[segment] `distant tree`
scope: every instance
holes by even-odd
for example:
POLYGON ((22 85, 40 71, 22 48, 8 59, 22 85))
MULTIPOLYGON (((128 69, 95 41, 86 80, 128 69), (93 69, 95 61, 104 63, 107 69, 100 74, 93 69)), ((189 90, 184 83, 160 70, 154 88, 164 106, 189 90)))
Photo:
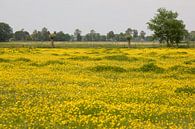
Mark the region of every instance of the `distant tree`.
POLYGON ((130 35, 126 35, 126 38, 128 42, 128 48, 131 48, 131 42, 132 36, 130 35))
POLYGON ((152 36, 147 36, 146 35, 145 40, 150 42, 153 41, 154 41, 154 37, 152 36))
POLYGON ((96 31, 95 30, 91 30, 90 33, 91 40, 94 41, 96 36, 96 31))
POLYGON ((81 35, 82 31, 78 29, 76 29, 74 33, 75 40, 78 41, 82 41, 82 36, 81 35))
POLYGON ((133 30, 130 28, 129 28, 125 31, 125 35, 127 42, 128 40, 128 48, 132 47, 131 46, 132 34, 133 30))
POLYGON ((9 40, 12 36, 13 35, 13 31, 11 27, 6 23, 0 23, 0 42, 9 41, 9 40))
POLYGON ((24 30, 23 28, 22 30, 18 31, 17 30, 14 34, 14 40, 19 41, 25 41, 30 40, 30 36, 29 32, 25 31, 24 30))
POLYGON ((64 34, 64 32, 62 31, 58 32, 57 32, 55 37, 55 41, 70 41, 70 37, 71 38, 69 34, 64 34))
POLYGON ((41 31, 41 41, 49 41, 50 39, 50 33, 46 27, 44 27, 41 31))
POLYGON ((140 35, 141 40, 145 40, 145 36, 146 34, 143 30, 142 32, 141 30, 140 35))
POLYGON ((135 40, 138 36, 138 30, 134 29, 133 32, 133 37, 135 40))
POLYGON ((35 29, 31 35, 32 40, 35 41, 39 41, 38 35, 38 31, 36 30, 35 29))
POLYGON ((178 20, 177 17, 178 17, 178 13, 176 12, 169 11, 163 8, 161 8, 157 10, 158 14, 157 12, 156 16, 147 23, 150 30, 154 31, 154 37, 159 39, 160 42, 166 42, 168 47, 173 46, 173 44, 177 44, 177 47, 180 41, 183 40, 184 36, 185 36, 187 31, 186 32, 185 26, 182 20, 178 20))
POLYGON ((127 36, 125 34, 121 32, 120 34, 115 34, 115 37, 116 41, 126 41, 127 40, 125 36, 127 36))
POLYGON ((107 40, 107 36, 105 35, 100 35, 99 33, 99 39, 100 37, 99 41, 106 41, 107 40))
POLYGON ((112 41, 114 41, 115 35, 113 31, 111 31, 107 33, 107 40, 112 41))
POLYGON ((125 32, 126 35, 132 35, 133 31, 131 28, 128 28, 125 32))
POLYGON ((190 39, 191 41, 195 41, 195 31, 191 31, 190 34, 190 39))
POLYGON ((56 32, 54 32, 54 33, 49 35, 51 42, 51 47, 54 48, 55 48, 54 41, 56 37, 56 32))

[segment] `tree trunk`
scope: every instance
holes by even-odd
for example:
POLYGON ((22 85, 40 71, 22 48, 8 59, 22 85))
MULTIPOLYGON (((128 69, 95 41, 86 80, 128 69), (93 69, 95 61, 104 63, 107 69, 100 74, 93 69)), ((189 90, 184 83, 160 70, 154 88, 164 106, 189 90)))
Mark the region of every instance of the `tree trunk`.
POLYGON ((169 40, 165 41, 167 42, 167 47, 171 47, 170 46, 169 40))
POLYGON ((128 44, 128 48, 131 48, 131 41, 129 39, 128 44))
POLYGON ((52 48, 55 48, 54 44, 54 40, 52 38, 51 40, 51 44, 52 48))

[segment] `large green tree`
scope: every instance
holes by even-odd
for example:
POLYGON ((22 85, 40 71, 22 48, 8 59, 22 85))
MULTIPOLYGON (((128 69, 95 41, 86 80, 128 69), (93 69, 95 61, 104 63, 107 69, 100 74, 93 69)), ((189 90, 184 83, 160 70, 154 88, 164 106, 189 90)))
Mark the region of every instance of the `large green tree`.
POLYGON ((18 31, 17 30, 14 34, 14 40, 19 41, 25 41, 30 40, 30 36, 29 32, 25 31, 24 30, 23 28, 22 30, 18 31))
POLYGON ((13 32, 12 28, 6 23, 0 23, 0 42, 6 41, 10 41, 9 40, 12 36, 13 32))
POLYGON ((49 41, 50 39, 50 33, 46 27, 43 27, 41 31, 41 40, 44 41, 49 41))
POLYGON ((184 36, 185 36, 187 31, 186 32, 185 26, 182 20, 178 20, 178 13, 176 12, 170 11, 165 9, 165 8, 161 8, 157 10, 157 13, 155 17, 150 20, 147 24, 148 24, 148 28, 154 32, 154 37, 158 39, 162 44, 162 42, 166 42, 168 47, 170 47, 174 45, 176 43, 178 47, 178 43, 183 40, 184 36))
POLYGON ((71 38, 69 34, 64 34, 64 32, 62 31, 58 32, 57 32, 54 40, 57 41, 70 41, 70 37, 71 38))

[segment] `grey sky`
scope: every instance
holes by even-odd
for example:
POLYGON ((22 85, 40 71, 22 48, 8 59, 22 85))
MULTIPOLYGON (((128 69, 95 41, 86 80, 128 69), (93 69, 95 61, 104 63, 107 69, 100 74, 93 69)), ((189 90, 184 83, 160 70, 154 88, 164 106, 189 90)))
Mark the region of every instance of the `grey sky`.
POLYGON ((148 32, 146 23, 153 17, 157 9, 161 7, 164 7, 178 12, 180 16, 184 21, 186 25, 188 30, 195 30, 195 0, 0 0, 0 22, 6 22, 10 24, 14 29, 14 31, 19 30, 23 28, 26 30, 31 32, 35 29, 39 30, 43 27, 47 27, 51 31, 63 31, 67 33, 73 33, 76 28, 81 29, 83 33, 88 33, 91 29, 95 29, 96 31, 104 34, 111 30, 113 30, 117 33, 125 31, 128 27, 138 29, 139 31, 143 30, 148 32))

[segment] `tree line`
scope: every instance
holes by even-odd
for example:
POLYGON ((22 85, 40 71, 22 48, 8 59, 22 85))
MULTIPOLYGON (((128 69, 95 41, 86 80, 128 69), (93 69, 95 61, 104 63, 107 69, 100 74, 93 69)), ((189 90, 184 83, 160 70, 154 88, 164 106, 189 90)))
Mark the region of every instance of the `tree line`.
POLYGON ((31 34, 23 29, 20 30, 13 33, 12 28, 6 23, 0 23, 0 28, 2 25, 2 29, 5 28, 7 28, 7 30, 4 30, 0 32, 1 37, 0 40, 1 41, 3 42, 8 41, 49 41, 51 40, 50 36, 52 35, 56 35, 54 37, 54 41, 122 41, 127 41, 126 36, 128 34, 132 35, 132 40, 135 41, 152 41, 152 37, 150 36, 146 36, 146 34, 144 31, 140 31, 140 33, 138 33, 138 30, 129 28, 124 32, 117 34, 113 31, 110 31, 105 35, 98 33, 93 29, 88 33, 86 35, 82 35, 82 31, 80 29, 76 29, 73 34, 64 33, 63 31, 56 32, 55 30, 52 34, 46 27, 44 27, 40 30, 34 30, 32 34, 31 34))
POLYGON ((182 41, 195 41, 195 31, 190 32, 190 33, 185 29, 185 25, 183 21, 178 19, 178 13, 170 10, 166 10, 165 8, 159 8, 157 11, 156 15, 147 23, 149 29, 154 32, 152 36, 146 36, 146 33, 143 31, 138 32, 138 30, 130 28, 129 28, 125 31, 117 34, 113 31, 110 31, 105 35, 98 33, 94 30, 90 30, 90 32, 85 35, 82 35, 82 31, 80 29, 76 29, 73 34, 64 33, 63 31, 56 32, 56 31, 52 33, 45 27, 42 28, 42 30, 34 30, 32 34, 31 34, 23 29, 20 30, 13 33, 13 29, 6 23, 0 23, 0 42, 3 41, 51 41, 52 39, 52 42, 57 41, 122 41, 128 41, 129 47, 131 41, 151 41, 155 40, 160 42, 161 43, 166 43, 168 47, 172 47, 175 45, 179 46, 177 45, 182 41))

